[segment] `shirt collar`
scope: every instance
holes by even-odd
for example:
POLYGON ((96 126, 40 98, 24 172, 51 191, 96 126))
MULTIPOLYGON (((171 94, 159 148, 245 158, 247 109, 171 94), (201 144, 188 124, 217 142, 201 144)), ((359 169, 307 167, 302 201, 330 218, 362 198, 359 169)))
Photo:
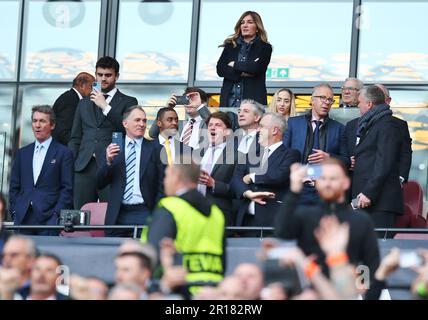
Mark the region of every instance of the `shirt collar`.
POLYGON ((180 196, 186 193, 191 189, 187 188, 182 188, 178 190, 177 190, 175 194, 177 195, 175 196, 180 196))
POLYGON ((132 139, 127 136, 126 135, 125 142, 125 149, 129 144, 129 142, 133 140, 134 141, 136 142, 137 146, 141 147, 143 139, 144 139, 143 137, 134 139, 132 139))
MULTIPOLYGON (((159 142, 161 145, 165 145, 164 144, 167 139, 163 136, 162 136, 160 133, 158 137, 159 138, 159 142)), ((174 137, 169 137, 168 141, 169 140, 171 141, 173 138, 174 137)))
POLYGON ((195 123, 198 123, 202 121, 202 118, 199 114, 197 117, 193 118, 195 121, 195 123))
POLYGON ((108 95, 110 97, 114 97, 115 93, 116 94, 118 90, 116 87, 114 88, 108 92, 106 93, 103 92, 104 95, 108 95))
POLYGON ((81 99, 82 101, 83 97, 78 90, 73 87, 72 89, 76 92, 79 98, 80 101, 81 99))
POLYGON ((270 155, 279 147, 284 143, 281 141, 278 142, 268 147, 269 149, 269 155, 270 155))
POLYGON ((46 151, 48 149, 52 141, 52 137, 51 135, 48 139, 41 143, 40 142, 36 140, 35 143, 35 148, 36 148, 42 144, 46 151))

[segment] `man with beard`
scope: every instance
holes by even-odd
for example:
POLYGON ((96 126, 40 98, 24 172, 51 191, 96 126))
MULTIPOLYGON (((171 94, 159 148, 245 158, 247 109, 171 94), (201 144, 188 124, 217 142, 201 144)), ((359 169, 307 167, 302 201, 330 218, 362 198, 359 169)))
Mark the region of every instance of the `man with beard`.
POLYGON ((370 276, 374 275, 379 265, 379 250, 373 224, 369 216, 363 211, 354 211, 346 202, 346 192, 350 186, 350 180, 347 174, 347 169, 339 159, 330 158, 323 161, 321 165, 321 175, 316 181, 315 186, 321 200, 317 203, 312 205, 298 206, 299 195, 303 188, 303 182, 307 173, 307 168, 296 163, 291 167, 290 182, 290 191, 283 200, 283 205, 277 216, 275 223, 275 235, 280 238, 297 240, 297 244, 303 251, 307 255, 315 254, 317 258, 317 263, 323 267, 324 272, 328 273, 324 254, 315 238, 314 231, 319 225, 321 218, 326 215, 335 215, 341 223, 348 222, 350 231, 347 253, 350 263, 357 265, 361 263, 369 268, 370 276))

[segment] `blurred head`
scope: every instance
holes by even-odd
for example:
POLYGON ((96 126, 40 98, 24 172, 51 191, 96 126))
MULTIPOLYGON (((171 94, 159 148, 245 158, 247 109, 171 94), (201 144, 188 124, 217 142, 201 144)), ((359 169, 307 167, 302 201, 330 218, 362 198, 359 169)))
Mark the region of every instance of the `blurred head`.
POLYGON ((386 86, 385 86, 382 84, 375 84, 375 86, 381 89, 384 94, 385 98, 385 103, 389 105, 390 105, 390 104, 392 100, 391 96, 390 98, 390 93, 386 86))
POLYGON ((123 119, 122 123, 126 131, 126 135, 131 139, 138 139, 144 137, 147 121, 146 114, 141 106, 134 106, 126 110, 123 115, 123 119))
POLYGON ((382 90, 377 86, 373 85, 373 86, 364 87, 361 91, 359 97, 359 102, 358 106, 360 110, 360 114, 363 115, 369 111, 371 109, 377 106, 385 103, 385 96, 382 90))
POLYGON ((107 56, 99 59, 96 64, 96 81, 101 83, 102 91, 106 93, 110 91, 115 88, 117 79, 119 78, 119 64, 117 60, 111 57, 107 56))
POLYGON ((321 177, 317 179, 316 184, 316 188, 321 199, 326 201, 345 202, 345 195, 350 186, 350 180, 347 174, 347 170, 341 161, 337 159, 333 158, 328 158, 321 163, 322 167, 322 172, 321 177))
POLYGON ((319 119, 323 119, 327 117, 332 106, 334 102, 334 96, 332 87, 328 83, 324 83, 314 87, 311 99, 312 111, 312 115, 319 119))
POLYGON ((140 241, 132 239, 133 240, 130 239, 128 240, 123 241, 119 248, 118 253, 119 255, 123 253, 134 252, 138 252, 148 257, 150 261, 151 265, 151 269, 154 270, 157 264, 157 253, 154 247, 148 243, 144 243, 140 241))
POLYGON ((251 99, 246 99, 242 101, 238 110, 238 119, 239 127, 245 130, 253 129, 257 128, 262 117, 264 113, 263 105, 251 99))
POLYGON ((185 106, 186 114, 191 118, 196 118, 199 114, 197 110, 197 108, 204 104, 206 105, 208 101, 208 97, 205 91, 197 87, 187 87, 184 94, 189 98, 189 104, 185 106))
POLYGON ((208 139, 210 144, 219 145, 226 141, 227 137, 232 133, 232 127, 231 122, 227 114, 220 111, 210 114, 206 121, 207 125, 208 135, 208 139))
POLYGON ((32 108, 32 129, 35 137, 37 141, 41 143, 45 141, 51 137, 51 133, 55 127, 56 118, 53 110, 50 106, 46 105, 37 105, 32 108))
POLYGON ((139 252, 126 252, 118 255, 115 260, 115 264, 116 270, 115 274, 116 284, 127 284, 136 285, 143 290, 147 289, 146 288, 147 282, 151 276, 151 266, 150 259, 145 255, 139 252))
POLYGON ((263 275, 262 271, 256 264, 250 263, 241 263, 234 269, 233 275, 237 277, 242 282, 244 289, 243 293, 244 299, 251 300, 256 300, 260 298, 260 294, 264 284, 263 275))
POLYGON ((139 287, 135 285, 129 284, 120 284, 112 288, 108 296, 108 300, 140 300, 141 296, 141 291, 139 287))
POLYGON ((245 299, 244 294, 244 286, 242 282, 238 277, 234 276, 230 276, 225 278, 220 283, 218 286, 218 295, 219 299, 224 300, 241 300, 245 299))
POLYGON ((50 296, 56 294, 56 281, 61 273, 56 269, 62 264, 58 257, 53 255, 49 255, 45 254, 37 257, 34 263, 31 274, 31 282, 30 293, 33 299, 39 298, 40 299, 45 299, 50 296))
POLYGON ((291 90, 286 88, 282 88, 275 93, 269 106, 269 112, 279 113, 287 120, 291 116, 296 116, 295 103, 295 97, 291 90))
POLYGON ((248 41, 253 40, 251 39, 255 38, 257 34, 262 42, 268 42, 267 34, 264 27, 262 20, 260 16, 257 12, 251 11, 245 11, 240 17, 235 25, 234 30, 234 34, 226 39, 222 45, 223 47, 230 42, 236 48, 236 40, 241 36, 248 41))
POLYGON ((109 289, 106 283, 100 279, 99 279, 95 277, 91 277, 87 279, 88 295, 91 300, 106 300, 108 295, 109 289))
POLYGON ((94 76, 86 72, 80 72, 73 81, 73 88, 74 88, 84 97, 85 97, 89 96, 92 91, 92 87, 95 80, 94 76))
POLYGON ((262 118, 258 129, 259 133, 259 139, 260 145, 264 147, 268 147, 278 142, 282 141, 283 137, 286 127, 286 123, 283 117, 276 113, 266 113, 262 118))
POLYGON ((200 174, 200 166, 196 164, 192 161, 190 157, 183 156, 183 163, 177 163, 167 167, 165 171, 164 184, 164 188, 166 196, 174 196, 178 190, 186 188, 189 189, 193 189, 197 188, 198 181, 200 174))
POLYGON ((6 268, 12 268, 16 269, 21 273, 22 283, 29 279, 33 265, 36 255, 36 247, 34 242, 31 238, 23 237, 25 236, 14 235, 9 238, 5 244, 3 248, 3 253, 2 266, 6 268))
POLYGON ((177 134, 178 130, 178 117, 177 113, 174 108, 170 107, 164 107, 166 108, 162 108, 158 111, 156 119, 157 119, 157 125, 159 126, 160 132, 161 135, 166 138, 175 136, 177 134))
POLYGON ((347 105, 357 106, 358 104, 358 99, 360 91, 363 87, 364 85, 362 81, 356 78, 347 78, 344 83, 341 89, 342 89, 342 102, 347 105))

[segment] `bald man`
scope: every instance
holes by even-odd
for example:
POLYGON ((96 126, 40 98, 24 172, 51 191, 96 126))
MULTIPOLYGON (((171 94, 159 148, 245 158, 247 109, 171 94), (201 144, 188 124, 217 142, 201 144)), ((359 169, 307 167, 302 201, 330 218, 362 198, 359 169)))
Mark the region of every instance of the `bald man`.
POLYGON ((53 138, 60 143, 67 146, 69 141, 76 107, 80 100, 87 96, 89 96, 92 90, 92 85, 95 80, 94 76, 85 72, 80 72, 73 81, 73 84, 71 89, 63 93, 55 102, 53 106, 54 112, 56 116, 56 126, 52 134, 53 138))

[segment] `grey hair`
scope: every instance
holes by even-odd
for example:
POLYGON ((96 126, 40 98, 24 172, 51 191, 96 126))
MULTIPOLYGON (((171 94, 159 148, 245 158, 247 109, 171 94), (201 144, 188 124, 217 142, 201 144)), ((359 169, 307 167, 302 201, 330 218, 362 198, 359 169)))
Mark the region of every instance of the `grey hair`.
POLYGON ((32 109, 31 119, 33 119, 33 116, 35 112, 37 112, 49 115, 49 120, 51 124, 55 124, 56 122, 56 117, 52 107, 48 105, 34 105, 32 109))
POLYGON ((243 100, 242 100, 240 105, 246 104, 251 105, 253 111, 255 115, 262 117, 265 112, 265 106, 256 101, 252 99, 245 99, 243 100))
POLYGON ((325 82, 326 83, 321 83, 315 86, 312 91, 312 95, 314 95, 314 94, 318 89, 323 88, 327 88, 331 90, 333 93, 333 89, 330 84, 325 82))
POLYGON ((385 95, 382 90, 382 89, 375 85, 371 85, 371 86, 362 87, 364 88, 360 91, 360 95, 362 95, 367 101, 372 102, 375 106, 378 105, 385 103, 385 95))
POLYGON ((283 116, 277 113, 269 112, 265 113, 263 116, 264 119, 267 116, 271 116, 271 126, 273 127, 277 127, 283 134, 286 130, 287 126, 287 124, 283 116))
POLYGON ((8 238, 7 242, 15 240, 22 241, 26 243, 27 250, 27 254, 32 257, 36 257, 37 255, 37 249, 34 241, 30 238, 25 236, 19 235, 12 235, 12 236, 8 238))
POLYGON ((360 91, 364 86, 364 84, 360 79, 353 77, 349 77, 345 79, 345 82, 349 81, 353 81, 357 82, 357 87, 360 91))
POLYGON ((381 84, 373 84, 378 87, 382 90, 385 95, 386 93, 386 98, 390 97, 390 93, 388 88, 385 85, 381 84))

